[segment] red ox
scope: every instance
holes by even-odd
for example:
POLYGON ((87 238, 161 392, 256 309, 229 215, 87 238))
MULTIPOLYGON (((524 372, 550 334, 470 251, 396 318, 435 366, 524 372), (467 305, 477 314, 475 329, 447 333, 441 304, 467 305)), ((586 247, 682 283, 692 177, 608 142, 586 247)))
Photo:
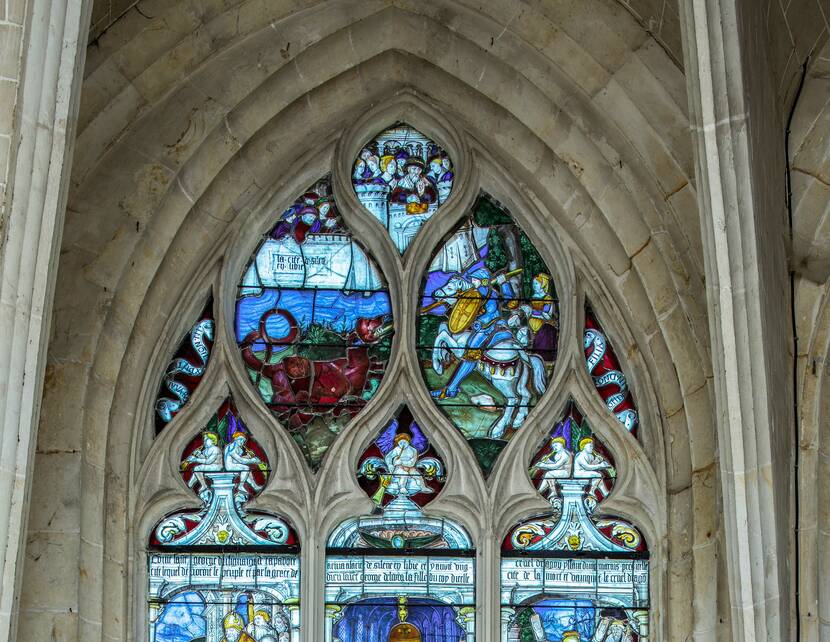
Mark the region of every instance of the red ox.
POLYGON ((384 316, 369 319, 361 318, 357 320, 355 328, 345 339, 345 357, 322 361, 300 356, 288 356, 276 363, 269 363, 274 347, 297 344, 299 326, 294 316, 285 309, 275 308, 264 313, 260 319, 259 329, 249 333, 240 344, 242 356, 248 367, 271 381, 272 397, 269 406, 289 428, 298 429, 310 423, 315 417, 330 413, 334 416, 355 413, 366 403, 362 396, 370 375, 379 376, 383 374, 383 364, 369 357, 368 348, 391 330, 391 324, 384 324, 384 316), (276 340, 267 334, 266 323, 271 316, 279 316, 289 323, 290 331, 283 337, 276 340), (261 361, 254 352, 253 344, 265 342, 265 357, 261 361))

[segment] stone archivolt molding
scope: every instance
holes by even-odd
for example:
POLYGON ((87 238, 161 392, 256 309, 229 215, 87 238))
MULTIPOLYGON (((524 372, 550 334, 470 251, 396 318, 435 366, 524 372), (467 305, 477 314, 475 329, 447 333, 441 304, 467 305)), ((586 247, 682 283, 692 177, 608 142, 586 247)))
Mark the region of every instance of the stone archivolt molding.
MULTIPOLYGON (((177 449, 230 389, 246 422, 261 440, 264 426, 275 435, 264 445, 278 472, 258 502, 281 501, 304 541, 303 594, 308 610, 322 604, 321 586, 306 578, 322 576, 323 553, 312 546, 329 523, 303 523, 336 500, 352 512, 368 507, 353 479, 351 466, 373 431, 392 412, 391 389, 405 390, 415 415, 424 422, 451 470, 449 484, 433 509, 455 517, 475 533, 481 557, 479 603, 494 620, 481 619, 479 634, 499 630, 493 605, 498 543, 509 523, 535 510, 522 465, 565 402, 553 391, 536 407, 522 436, 512 441, 487 486, 470 468, 468 447, 426 398, 410 349, 412 328, 401 330, 383 390, 336 444, 315 482, 240 371, 235 344, 228 342, 233 300, 226 295, 272 215, 332 167, 342 168, 366 132, 380 130, 400 114, 449 149, 461 171, 452 197, 402 259, 351 199, 343 178, 334 177, 343 215, 389 277, 396 318, 406 321, 420 275, 434 246, 470 204, 479 184, 511 208, 554 272, 562 301, 562 352, 551 390, 569 390, 620 461, 651 463, 645 478, 624 472, 607 508, 638 523, 649 539, 655 562, 653 631, 658 639, 682 639, 690 633, 716 630, 717 533, 706 319, 702 301, 702 263, 691 174, 683 77, 619 6, 596 0, 573 12, 551 2, 535 9, 513 2, 468 3, 309 3, 284 14, 278 5, 204 3, 200 14, 166 3, 152 19, 110 30, 90 54, 57 295, 55 335, 73 340, 54 343, 50 353, 66 384, 60 393, 46 391, 44 435, 57 430, 58 410, 67 398, 81 408, 82 496, 79 607, 82 639, 143 639, 143 548, 149 523, 177 502, 193 502, 173 473, 177 449), (149 437, 149 413, 163 365, 210 286, 216 297, 217 340, 207 373, 187 409, 173 420, 154 444, 149 437), (615 442, 618 427, 579 368, 584 287, 611 337, 638 397, 646 451, 628 438, 615 442), (668 612, 662 606, 694 601, 700 609, 668 612), (146 47, 145 27, 159 39, 146 47)), ((307 634, 314 640, 315 612, 306 610, 307 634)))
MULTIPOLYGON (((357 483, 354 472, 358 456, 405 402, 444 458, 449 473, 446 487, 428 509, 430 514, 452 518, 467 527, 478 547, 477 603, 480 639, 493 639, 499 630, 498 550, 505 533, 514 523, 550 507, 536 492, 527 475, 528 462, 572 397, 577 402, 594 430, 615 455, 619 473, 613 496, 603 504, 602 513, 618 515, 639 525, 652 549, 653 630, 658 630, 663 599, 667 501, 661 491, 665 472, 653 466, 662 459, 660 432, 650 427, 642 432, 643 445, 623 429, 601 401, 585 368, 582 344, 584 297, 571 256, 575 250, 554 216, 547 214, 476 145, 414 92, 402 92, 379 109, 370 112, 340 139, 333 157, 320 147, 298 171, 262 197, 248 218, 238 220, 216 252, 216 265, 206 270, 181 301, 148 364, 135 425, 134 469, 138 471, 130 498, 133 630, 137 640, 147 636, 143 613, 147 579, 143 561, 148 533, 159 519, 176 508, 197 507, 178 474, 179 456, 186 443, 198 432, 228 393, 232 393, 241 416, 265 449, 275 470, 265 490, 250 506, 284 515, 294 524, 302 542, 304 636, 314 636, 323 609, 321 556, 328 532, 344 518, 369 513, 372 505, 357 483), (382 267, 392 295, 396 332, 392 356, 379 391, 330 448, 319 472, 313 476, 297 446, 262 403, 249 381, 232 332, 233 306, 238 280, 261 234, 272 226, 276 216, 317 177, 326 173, 331 161, 335 196, 343 219, 382 267), (560 298, 561 331, 559 356, 549 388, 497 462, 489 482, 485 481, 465 440, 432 401, 422 379, 414 349, 414 325, 420 281, 435 247, 469 210, 481 187, 506 204, 551 268, 560 298), (407 121, 449 150, 459 169, 453 196, 423 228, 408 251, 401 258, 389 237, 353 196, 349 171, 367 131, 376 131, 395 121, 407 121), (216 344, 205 376, 190 402, 153 441, 152 400, 169 353, 210 286, 216 294, 216 344)), ((633 384, 644 400, 653 398, 651 379, 643 367, 633 384)), ((601 306, 609 333, 616 338, 619 324, 608 305, 601 306)), ((644 426, 657 425, 654 411, 643 416, 644 426)))

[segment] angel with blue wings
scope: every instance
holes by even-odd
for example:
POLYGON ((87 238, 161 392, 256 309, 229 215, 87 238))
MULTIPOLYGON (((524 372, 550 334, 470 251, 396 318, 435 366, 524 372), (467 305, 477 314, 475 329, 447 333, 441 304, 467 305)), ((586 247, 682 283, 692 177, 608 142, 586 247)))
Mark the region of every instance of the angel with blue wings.
POLYGON ((380 506, 386 493, 394 497, 407 497, 423 493, 435 492, 427 483, 427 479, 443 476, 443 463, 435 457, 421 457, 429 447, 429 442, 423 433, 414 422, 410 425, 410 434, 398 431, 398 421, 394 419, 375 442, 383 455, 383 459, 375 456, 368 457, 361 463, 359 474, 364 475, 369 479, 380 476, 380 487, 372 499, 380 506))

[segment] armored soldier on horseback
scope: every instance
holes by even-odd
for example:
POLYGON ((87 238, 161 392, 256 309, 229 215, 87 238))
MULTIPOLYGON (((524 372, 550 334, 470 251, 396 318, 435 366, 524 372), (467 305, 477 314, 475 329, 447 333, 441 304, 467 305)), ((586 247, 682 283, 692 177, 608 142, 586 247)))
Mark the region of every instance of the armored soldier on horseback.
POLYGON ((508 279, 522 271, 519 269, 493 277, 487 268, 479 267, 466 275, 452 278, 450 291, 443 291, 448 288, 436 290, 435 295, 442 297, 434 306, 446 304, 451 306, 447 324, 449 332, 456 335, 470 331, 463 353, 459 355, 460 361, 447 386, 431 393, 434 397, 443 398, 455 397, 463 380, 474 370, 486 351, 504 342, 515 338, 501 307, 514 308, 517 304, 513 289, 508 279))

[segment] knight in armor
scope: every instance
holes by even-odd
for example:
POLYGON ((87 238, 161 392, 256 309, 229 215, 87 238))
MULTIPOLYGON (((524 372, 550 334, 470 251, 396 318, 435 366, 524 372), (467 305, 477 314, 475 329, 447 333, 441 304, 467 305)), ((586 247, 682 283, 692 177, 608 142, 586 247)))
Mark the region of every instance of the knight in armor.
POLYGON ((467 275, 467 289, 459 296, 450 312, 449 328, 454 334, 470 330, 471 334, 465 345, 465 351, 447 387, 431 393, 434 397, 443 398, 455 397, 458 393, 460 384, 474 369, 486 350, 500 343, 514 338, 500 307, 500 301, 514 301, 514 292, 505 274, 499 274, 494 279, 486 268, 478 268, 467 275))

